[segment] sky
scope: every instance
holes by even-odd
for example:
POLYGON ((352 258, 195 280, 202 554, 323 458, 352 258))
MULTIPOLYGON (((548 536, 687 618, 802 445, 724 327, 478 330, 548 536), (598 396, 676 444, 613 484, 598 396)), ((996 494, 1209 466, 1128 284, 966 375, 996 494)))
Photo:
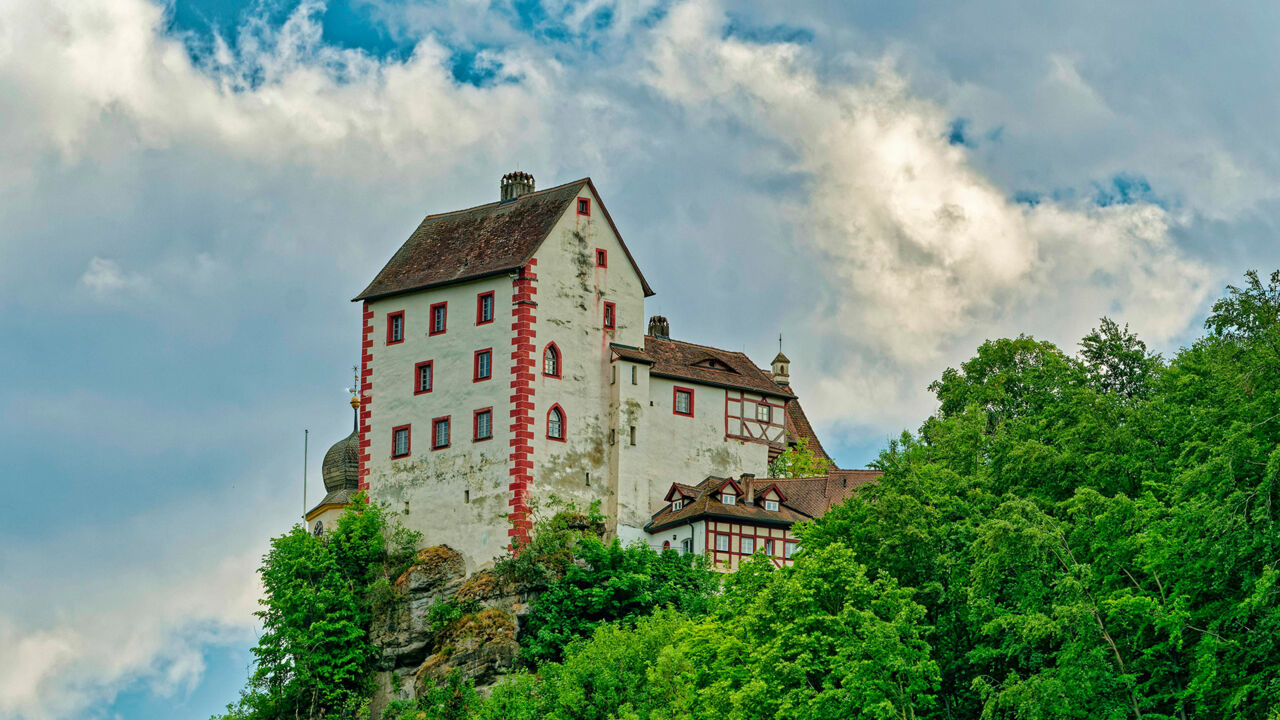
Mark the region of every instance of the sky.
POLYGON ((358 293, 425 214, 494 201, 502 173, 523 168, 544 187, 591 175, 656 294, 647 310, 670 317, 673 337, 746 352, 764 365, 782 336, 794 384, 826 445, 843 467, 863 467, 893 437, 935 411, 927 385, 989 338, 1028 333, 1069 350, 1107 314, 1166 354, 1196 338, 1212 300, 1247 270, 1280 268, 1280 146, 1277 142, 1280 6, 1270 3, 1023 3, 1001 0, 960 3, 737 2, 733 0, 255 0, 8 0, 0 5, 0 439, 7 502, 0 533, 0 718, 205 718, 234 699, 248 672, 259 588, 253 573, 270 537, 286 530, 302 511, 304 429, 309 431, 310 499, 319 498, 318 460, 351 426, 345 391, 359 355, 358 293))

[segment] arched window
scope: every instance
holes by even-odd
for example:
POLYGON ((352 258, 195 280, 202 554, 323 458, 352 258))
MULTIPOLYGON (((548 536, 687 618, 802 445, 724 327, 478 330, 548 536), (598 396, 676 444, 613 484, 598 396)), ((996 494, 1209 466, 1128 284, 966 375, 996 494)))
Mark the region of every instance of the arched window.
POLYGON ((547 438, 556 440, 563 441, 565 437, 565 418, 563 410, 557 405, 549 410, 547 418, 547 438))
POLYGON ((544 375, 557 378, 561 376, 561 356, 559 350, 555 343, 551 343, 546 346, 544 353, 544 375))
POLYGON ((670 541, 664 541, 663 546, 662 545, 663 550, 667 550, 671 548, 671 544, 670 541))

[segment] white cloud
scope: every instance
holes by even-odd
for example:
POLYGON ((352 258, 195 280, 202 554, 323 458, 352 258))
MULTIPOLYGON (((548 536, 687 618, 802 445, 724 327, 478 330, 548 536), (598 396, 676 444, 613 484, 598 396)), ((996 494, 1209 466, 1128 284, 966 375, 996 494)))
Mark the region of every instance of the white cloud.
MULTIPOLYGON (((49 292, 53 303, 72 281, 94 298, 146 298, 174 309, 174 327, 238 329, 219 312, 277 313, 287 331, 339 334, 342 318, 320 316, 307 300, 321 294, 341 304, 383 262, 401 224, 478 197, 469 186, 518 160, 544 181, 587 170, 638 190, 630 198, 604 191, 616 216, 638 219, 621 227, 637 254, 663 260, 644 267, 666 305, 693 308, 681 338, 716 332, 722 316, 703 303, 717 276, 788 278, 792 294, 808 292, 814 309, 749 292, 729 334, 802 318, 786 335, 806 406, 824 424, 888 434, 932 409, 924 385, 986 337, 1028 331, 1069 345, 1103 313, 1114 314, 1157 343, 1183 332, 1201 306, 1213 270, 1190 258, 1170 237, 1187 219, 1154 205, 1021 204, 973 162, 970 150, 946 144, 947 108, 915 95, 910 79, 875 55, 820 56, 798 45, 749 43, 728 36, 719 6, 695 1, 677 6, 653 29, 642 22, 654 5, 644 0, 617 7, 609 51, 571 68, 509 28, 491 31, 515 44, 484 52, 509 81, 478 88, 453 82, 446 44, 430 31, 442 25, 463 38, 485 33, 490 17, 468 0, 410 9, 425 24, 412 54, 400 63, 322 44, 317 2, 303 2, 282 27, 251 26, 196 65, 179 39, 166 35, 164 9, 146 0, 12 0, 0 6, 0 94, 17 99, 0 114, 0 204, 9 218, 37 200, 27 235, 73 215, 79 222, 35 253, 21 233, 0 234, 0 288, 49 292), (75 186, 80 203, 64 203, 60 180, 99 168, 119 174, 75 186), (160 166, 170 208, 129 183, 160 166), (66 269, 61 288, 24 278, 52 261, 66 269), (120 225, 103 229, 122 246, 102 249, 96 232, 103 214, 120 225), (267 302, 235 296, 262 287, 274 293, 267 302), (322 286, 305 273, 319 267, 333 286, 322 286), (199 218, 166 225, 167 214, 199 218)), ((86 512, 87 533, 24 548, 29 564, 6 567, 5 577, 46 578, 0 595, 0 713, 43 718, 72 717, 135 681, 177 693, 201 676, 200 642, 250 632, 256 557, 272 527, 243 518, 251 504, 231 494, 165 510, 179 521, 153 533, 86 512), (138 552, 100 567, 66 560, 103 539, 138 552), (192 534, 191 506, 223 510, 204 533, 192 534), (171 546, 162 564, 148 553, 171 546)), ((242 417, 270 415, 260 405, 223 417, 204 404, 168 414, 109 394, 48 393, 33 422, 112 444, 152 418, 181 428, 145 428, 161 443, 217 442, 240 448, 234 432, 267 433, 242 417), (185 434, 201 411, 227 422, 221 433, 185 434)), ((1093 128, 1120 112, 1067 54, 1046 57, 1045 95, 1072 93, 1064 112, 1087 100, 1093 128)), ((1258 175, 1238 155, 1207 151, 1203 174, 1245 187, 1258 175)), ((591 4, 563 6, 572 29, 586 24, 591 4)), ((1248 206, 1233 189, 1217 201, 1227 214, 1248 206)), ((230 385, 225 369, 215 359, 197 371, 230 385)), ((264 473, 255 486, 272 486, 284 473, 264 473)), ((971 88, 984 101, 999 93, 971 88)))
MULTIPOLYGON (((946 142, 948 117, 940 105, 911 96, 908 81, 883 63, 866 82, 819 78, 803 49, 793 45, 756 45, 721 36, 722 17, 709 4, 691 3, 674 10, 660 29, 650 57, 649 83, 688 111, 708 117, 730 115, 794 150, 792 170, 809 177, 809 195, 785 208, 797 228, 794 240, 819 250, 821 272, 835 301, 834 318, 825 310, 811 319, 809 352, 835 356, 809 405, 823 421, 916 422, 930 405, 921 390, 943 364, 965 354, 984 337, 1017 328, 1070 344, 1104 313, 1120 316, 1157 344, 1182 332, 1200 309, 1214 271, 1179 250, 1168 232, 1180 220, 1156 205, 1144 203, 1100 208, 1087 203, 1065 205, 1047 201, 1033 207, 1014 202, 971 164, 967 149, 946 142)), ((1100 104, 1069 63, 1056 59, 1056 80, 1100 104)))

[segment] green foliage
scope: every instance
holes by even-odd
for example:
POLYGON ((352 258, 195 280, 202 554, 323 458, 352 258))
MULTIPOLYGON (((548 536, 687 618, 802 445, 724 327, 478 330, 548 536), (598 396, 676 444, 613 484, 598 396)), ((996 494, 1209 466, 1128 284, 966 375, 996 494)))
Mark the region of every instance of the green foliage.
POLYGON ((501 584, 526 590, 537 590, 545 588, 564 576, 573 561, 575 551, 580 539, 586 537, 598 537, 603 533, 605 517, 601 512, 599 502, 595 502, 584 512, 571 503, 564 503, 552 494, 545 509, 539 506, 535 500, 531 505, 536 521, 530 542, 523 544, 514 543, 507 555, 498 559, 493 571, 501 584), (540 517, 544 510, 554 510, 549 518, 540 517))
POLYGON ((428 688, 426 696, 412 701, 392 701, 383 712, 381 720, 465 720, 472 716, 481 699, 474 689, 456 669, 447 676, 445 682, 428 688))
POLYGON ((669 606, 692 612, 703 612, 708 608, 710 596, 718 586, 718 577, 706 568, 701 558, 682 554, 669 549, 660 553, 641 543, 624 546, 616 540, 607 544, 592 536, 578 538, 574 553, 575 562, 533 602, 521 632, 522 653, 528 662, 537 662, 559 659, 563 650, 572 640, 589 635, 601 623, 631 618, 650 613, 656 608, 669 606))
POLYGON ((376 505, 368 505, 361 496, 339 520, 334 531, 317 538, 298 525, 273 541, 259 571, 264 588, 263 609, 256 613, 264 627, 254 651, 255 666, 238 703, 229 707, 225 718, 264 720, 353 716, 371 691, 371 665, 375 652, 367 637, 373 604, 387 585, 387 577, 405 567, 417 537, 389 524, 386 513, 376 505))
POLYGON ((798 438, 795 444, 789 447, 775 458, 769 465, 769 477, 782 478, 812 477, 825 475, 832 469, 832 465, 828 460, 811 449, 807 438, 798 438))

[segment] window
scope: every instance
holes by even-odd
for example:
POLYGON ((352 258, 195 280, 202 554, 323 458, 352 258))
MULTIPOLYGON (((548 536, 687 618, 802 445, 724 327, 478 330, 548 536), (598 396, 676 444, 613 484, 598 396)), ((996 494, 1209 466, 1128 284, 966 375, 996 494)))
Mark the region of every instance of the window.
POLYGON ((432 421, 432 449, 435 450, 448 447, 450 443, 450 420, 449 415, 441 418, 437 418, 432 421))
POLYGON ((671 549, 671 545, 670 541, 664 541, 662 547, 664 551, 671 549))
POLYGON ((404 425, 402 426, 394 427, 392 431, 393 438, 392 457, 395 458, 409 456, 411 447, 411 425, 404 425))
POLYGON ((603 325, 604 329, 615 329, 616 317, 616 307, 614 303, 610 302, 605 302, 604 304, 603 325))
POLYGON ((490 379, 492 375, 491 358, 492 360, 492 349, 477 350, 474 355, 473 366, 473 382, 478 382, 490 379))
POLYGON ((586 198, 578 198, 577 205, 577 215, 588 216, 590 215, 590 199, 586 198))
POLYGON ((683 505, 683 498, 674 500, 671 504, 671 508, 673 512, 682 509, 683 505))
POLYGON ((715 550, 721 552, 729 552, 729 536, 725 534, 716 534, 715 539, 715 550))
POLYGON ((634 364, 631 368, 631 384, 636 385, 638 384, 637 378, 638 376, 638 368, 634 364))
POLYGON ((742 537, 740 540, 740 552, 744 555, 752 555, 755 551, 755 538, 751 537, 742 537))
POLYGON ((560 359, 560 352, 554 343, 549 343, 544 351, 544 376, 559 378, 561 376, 560 359))
POLYGON ((563 441, 565 429, 564 427, 565 421, 564 413, 558 405, 554 405, 548 412, 547 425, 547 437, 554 440, 563 441))
POLYGON ((779 504, 777 500, 765 500, 764 504, 767 511, 772 511, 777 512, 779 509, 779 504))
POLYGON ((494 320, 494 291, 482 293, 477 296, 477 311, 476 324, 479 325, 490 323, 494 320))
POLYGON ((681 548, 682 552, 687 554, 692 552, 692 540, 686 538, 681 541, 681 548))
POLYGON ((794 542, 784 542, 784 557, 788 559, 792 558, 795 552, 799 550, 799 544, 794 542))
POLYGON ((611 368, 611 376, 610 383, 611 385, 616 384, 617 378, 617 366, 613 365, 611 368))
POLYGON ((603 249, 596 249, 595 253, 596 257, 596 266, 602 268, 607 268, 607 250, 603 249))
POLYGON ((756 417, 758 421, 769 423, 772 419, 772 407, 766 404, 761 403, 756 405, 756 417))
POLYGON ((486 408, 474 411, 473 420, 473 441, 479 441, 492 439, 492 408, 486 408))
POLYGON ((403 342, 404 338, 404 310, 387 314, 387 323, 386 344, 389 345, 403 342))
POLYGON ((694 397, 692 389, 680 387, 675 387, 674 391, 673 410, 674 414, 693 417, 694 413, 694 397))
POLYGON ((769 539, 764 541, 764 548, 765 554, 771 557, 774 555, 774 541, 771 539, 769 539))
POLYGON ((431 326, 429 332, 431 336, 442 334, 446 331, 447 321, 447 301, 430 305, 431 326))
POLYGON ((629 443, 632 447, 636 445, 636 426, 629 426, 629 443))
POLYGON ((736 505, 736 501, 737 495, 731 492, 724 492, 721 496, 721 500, 722 504, 727 505, 736 505))
POLYGON ((415 366, 414 394, 420 394, 432 392, 433 382, 433 361, 418 362, 415 366))

